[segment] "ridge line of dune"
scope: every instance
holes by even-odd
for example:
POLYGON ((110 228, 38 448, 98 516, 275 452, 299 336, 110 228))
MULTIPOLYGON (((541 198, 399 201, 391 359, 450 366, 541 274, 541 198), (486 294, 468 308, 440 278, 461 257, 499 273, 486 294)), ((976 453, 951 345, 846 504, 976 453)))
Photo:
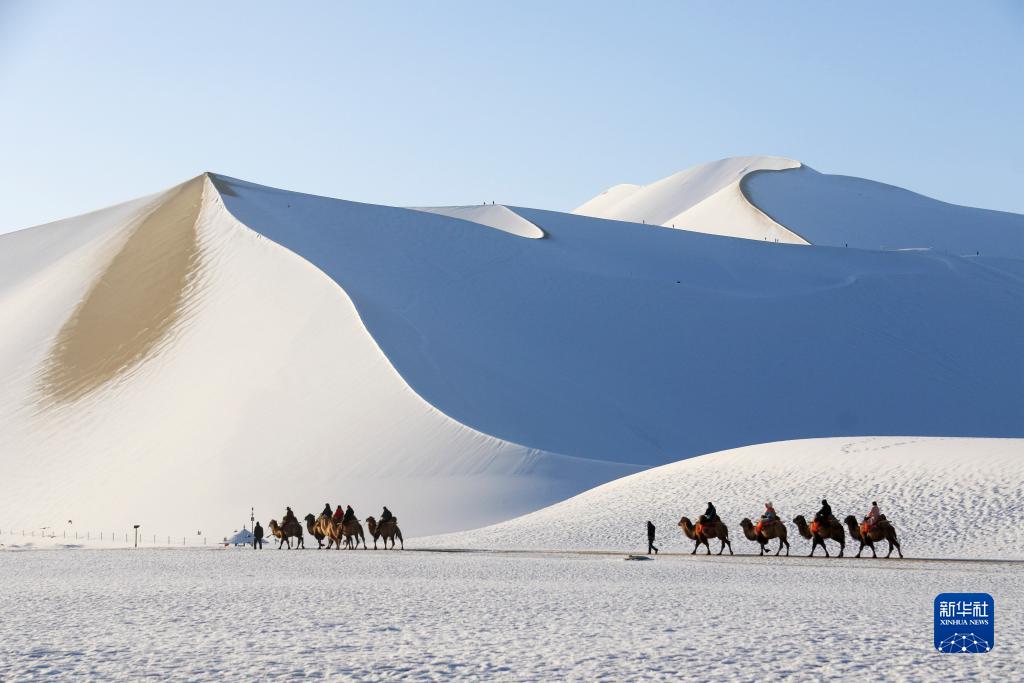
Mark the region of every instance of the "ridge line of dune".
MULTIPOLYGON (((776 220, 754 203, 747 193, 745 186, 749 178, 756 174, 763 173, 780 172, 794 169, 755 169, 743 174, 737 183, 737 187, 744 202, 758 215, 779 228, 783 231, 792 235, 807 245, 813 244, 808 239, 794 230, 776 220)), ((797 169, 806 167, 802 162, 797 161, 797 169)))
POLYGON ((529 446, 484 432, 449 415, 416 391, 397 368, 366 325, 358 306, 341 284, 303 256, 249 226, 232 213, 224 201, 215 174, 204 173, 209 187, 224 213, 230 218, 231 223, 236 229, 240 228, 270 243, 314 272, 319 277, 323 278, 343 296, 353 311, 358 321, 362 332, 386 363, 406 391, 431 412, 472 434, 491 440, 495 443, 522 450, 525 456, 533 460, 540 456, 610 467, 632 468, 639 472, 646 468, 632 463, 577 456, 529 446))

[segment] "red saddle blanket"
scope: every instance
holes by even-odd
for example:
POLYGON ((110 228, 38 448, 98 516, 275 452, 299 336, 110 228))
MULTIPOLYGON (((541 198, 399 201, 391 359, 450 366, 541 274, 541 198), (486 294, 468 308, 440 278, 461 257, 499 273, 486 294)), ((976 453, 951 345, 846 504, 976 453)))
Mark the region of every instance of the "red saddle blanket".
POLYGON ((827 535, 827 528, 817 521, 812 521, 809 528, 812 535, 816 534, 821 535, 827 535))
POLYGON ((704 528, 704 524, 699 522, 695 525, 694 530, 694 535, 696 536, 700 536, 703 532, 704 528))
POLYGON ((860 528, 861 535, 866 535, 873 529, 873 525, 867 521, 863 521, 860 528))
POLYGON ((766 521, 762 519, 757 522, 755 526, 755 534, 757 535, 761 534, 763 529, 767 526, 777 523, 776 521, 770 521, 766 522, 766 521))

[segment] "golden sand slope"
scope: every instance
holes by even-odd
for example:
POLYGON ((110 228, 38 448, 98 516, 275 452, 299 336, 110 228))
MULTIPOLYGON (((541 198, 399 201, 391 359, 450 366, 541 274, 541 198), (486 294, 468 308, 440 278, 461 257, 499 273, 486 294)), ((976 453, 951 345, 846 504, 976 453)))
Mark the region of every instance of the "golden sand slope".
POLYGON ((135 227, 128 239, 95 282, 56 336, 40 378, 40 386, 46 404, 74 401, 102 386, 150 358, 170 335, 185 313, 187 294, 199 274, 201 251, 196 228, 203 195, 204 177, 200 176, 178 187, 135 227))

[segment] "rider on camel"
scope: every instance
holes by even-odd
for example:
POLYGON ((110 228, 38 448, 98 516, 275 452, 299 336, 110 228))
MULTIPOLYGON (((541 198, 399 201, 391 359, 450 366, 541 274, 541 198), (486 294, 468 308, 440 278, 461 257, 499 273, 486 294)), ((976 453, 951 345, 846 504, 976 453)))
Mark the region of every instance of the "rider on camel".
POLYGON ((384 505, 380 520, 381 524, 382 523, 388 520, 393 519, 393 515, 389 509, 384 505))
POLYGON ((325 517, 330 518, 332 514, 332 509, 329 503, 325 503, 324 508, 320 515, 325 517))
POLYGON ((286 506, 286 512, 283 518, 282 527, 290 523, 294 523, 297 524, 298 522, 291 508, 286 506))
POLYGON ((868 528, 871 529, 877 525, 881 519, 881 515, 880 510, 876 501, 872 501, 872 507, 864 521, 868 524, 868 528))
POLYGON ((354 511, 350 505, 347 505, 346 508, 343 519, 343 524, 347 524, 355 519, 354 511))
POLYGON ((718 518, 716 509, 710 500, 707 504, 707 508, 702 518, 704 524, 712 524, 716 522, 718 518))
POLYGON ((833 517, 832 510, 826 499, 822 499, 821 504, 821 509, 815 514, 815 521, 820 524, 827 525, 832 523, 833 517))
POLYGON ((767 523, 778 521, 779 517, 770 500, 765 503, 765 510, 761 517, 762 520, 767 523))
POLYGON ((341 506, 342 505, 338 505, 333 513, 333 521, 336 523, 341 523, 343 519, 345 513, 341 506))

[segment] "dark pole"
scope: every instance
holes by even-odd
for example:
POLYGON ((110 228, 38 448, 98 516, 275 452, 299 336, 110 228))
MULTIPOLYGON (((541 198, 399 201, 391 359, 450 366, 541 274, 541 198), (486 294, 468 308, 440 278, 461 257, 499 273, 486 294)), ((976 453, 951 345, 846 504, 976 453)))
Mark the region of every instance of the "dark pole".
POLYGON ((135 524, 133 528, 134 528, 134 547, 137 548, 138 544, 138 530, 140 526, 139 524, 135 524))

